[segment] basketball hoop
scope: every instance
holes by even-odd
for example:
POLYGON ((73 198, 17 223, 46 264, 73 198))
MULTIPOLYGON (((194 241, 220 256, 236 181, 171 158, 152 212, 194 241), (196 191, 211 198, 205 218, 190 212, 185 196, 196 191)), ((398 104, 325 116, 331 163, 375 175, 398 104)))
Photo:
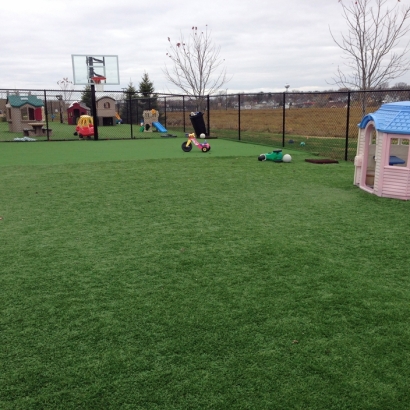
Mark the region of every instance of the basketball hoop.
POLYGON ((91 79, 95 86, 95 90, 98 92, 100 92, 104 91, 104 86, 106 78, 107 77, 101 76, 93 76, 95 77, 91 77, 91 79))

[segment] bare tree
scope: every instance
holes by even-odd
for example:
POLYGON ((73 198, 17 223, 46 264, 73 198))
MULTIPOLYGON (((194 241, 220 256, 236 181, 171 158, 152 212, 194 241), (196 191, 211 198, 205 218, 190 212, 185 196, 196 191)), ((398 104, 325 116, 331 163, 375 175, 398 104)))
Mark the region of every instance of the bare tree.
POLYGON ((66 102, 69 101, 70 101, 72 93, 73 93, 73 82, 68 79, 68 77, 66 77, 61 80, 57 81, 57 83, 61 89, 63 94, 62 97, 62 101, 66 102))
POLYGON ((197 27, 192 27, 188 40, 186 41, 181 31, 180 39, 174 44, 168 36, 169 48, 167 55, 172 62, 172 68, 166 66, 163 70, 167 80, 173 84, 183 92, 195 98, 197 105, 197 109, 201 110, 204 101, 203 97, 207 94, 212 94, 219 91, 225 83, 229 81, 227 77, 226 70, 223 66, 224 60, 219 58, 220 47, 215 46, 211 38, 211 32, 207 29, 199 33, 197 27))
MULTIPOLYGON (((335 84, 345 88, 353 88, 365 91, 377 88, 382 84, 399 77, 409 70, 409 62, 407 58, 410 42, 406 39, 403 46, 399 47, 402 40, 410 30, 408 22, 410 15, 410 6, 400 7, 398 0, 394 6, 390 8, 386 5, 387 0, 351 0, 347 6, 346 1, 340 0, 342 8, 342 15, 347 24, 347 33, 341 35, 341 40, 337 39, 330 29, 332 38, 338 47, 342 50, 344 59, 346 60, 344 69, 339 66, 333 80, 335 84)), ((366 109, 366 102, 365 93, 363 93, 362 104, 363 114, 366 109)))

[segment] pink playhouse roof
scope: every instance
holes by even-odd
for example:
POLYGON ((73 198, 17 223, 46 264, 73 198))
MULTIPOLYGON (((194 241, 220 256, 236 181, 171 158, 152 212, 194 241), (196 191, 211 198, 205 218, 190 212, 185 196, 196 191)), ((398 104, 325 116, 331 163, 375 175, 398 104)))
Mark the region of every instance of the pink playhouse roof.
POLYGON ((374 121, 376 130, 382 132, 393 134, 403 134, 410 135, 410 101, 406 101, 402 102, 383 104, 380 109, 373 113, 367 114, 358 125, 359 128, 365 128, 369 121, 374 121))

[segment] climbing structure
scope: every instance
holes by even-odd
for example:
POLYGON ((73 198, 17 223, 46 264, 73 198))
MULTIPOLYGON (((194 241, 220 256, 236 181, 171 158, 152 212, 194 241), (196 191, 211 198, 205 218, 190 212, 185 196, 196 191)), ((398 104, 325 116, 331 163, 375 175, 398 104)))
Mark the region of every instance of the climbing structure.
POLYGON ((144 110, 143 112, 144 126, 144 131, 147 132, 152 132, 153 124, 153 123, 158 122, 159 118, 159 113, 157 110, 153 109, 151 110, 144 110))

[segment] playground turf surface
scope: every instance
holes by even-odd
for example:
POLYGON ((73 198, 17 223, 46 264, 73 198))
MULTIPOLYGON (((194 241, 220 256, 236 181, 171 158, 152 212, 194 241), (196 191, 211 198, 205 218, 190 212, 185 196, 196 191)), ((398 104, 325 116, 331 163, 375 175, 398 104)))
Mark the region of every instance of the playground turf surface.
POLYGON ((182 151, 181 146, 186 138, 165 138, 153 140, 124 140, 116 141, 106 140, 43 142, 18 142, 2 143, 0 151, 0 165, 43 165, 98 162, 103 161, 118 161, 142 159, 181 158, 207 158, 233 156, 250 156, 255 155, 255 159, 261 153, 268 152, 272 148, 255 144, 245 144, 224 140, 209 140, 211 147, 210 152, 204 153, 195 147, 188 154, 182 151), (98 149, 95 148, 98 143, 98 149))
POLYGON ((406 244, 410 242, 409 203, 368 194, 353 185, 353 163, 315 165, 304 161, 306 153, 292 153, 292 163, 259 162, 256 157, 275 148, 213 139, 211 152, 203 153, 194 147, 189 154, 181 150, 182 138, 154 140, 0 143, 0 409, 148 409, 236 410, 249 409, 381 409, 405 410, 409 409, 410 353, 409 343, 410 257, 406 244))

